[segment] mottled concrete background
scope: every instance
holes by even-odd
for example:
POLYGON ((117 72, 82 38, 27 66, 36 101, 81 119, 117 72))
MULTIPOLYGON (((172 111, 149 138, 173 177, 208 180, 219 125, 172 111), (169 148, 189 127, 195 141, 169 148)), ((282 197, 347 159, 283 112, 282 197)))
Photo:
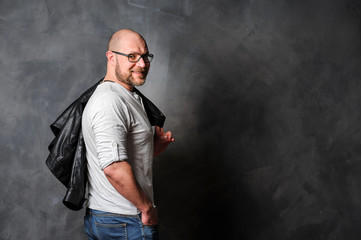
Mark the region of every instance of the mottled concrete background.
POLYGON ((19 1, 0 0, 0 112, 1 116, 0 239, 62 240, 84 238, 82 227, 84 211, 74 212, 65 208, 61 202, 65 189, 46 168, 47 146, 53 137, 48 125, 81 93, 104 75, 106 63, 105 52, 108 39, 113 32, 121 28, 131 28, 141 33, 148 41, 150 50, 155 55, 146 85, 140 88, 167 116, 166 129, 173 130, 177 141, 155 163, 155 181, 156 199, 160 216, 160 232, 162 239, 180 240, 199 239, 292 239, 361 239, 361 2, 354 0, 337 1, 233 0, 153 0, 64 0, 60 1, 40 0, 19 1))

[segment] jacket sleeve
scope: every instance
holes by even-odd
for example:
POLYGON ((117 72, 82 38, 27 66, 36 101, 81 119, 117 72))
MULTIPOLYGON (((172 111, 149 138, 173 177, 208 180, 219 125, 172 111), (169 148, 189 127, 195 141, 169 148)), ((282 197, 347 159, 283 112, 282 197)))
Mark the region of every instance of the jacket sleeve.
POLYGON ((63 204, 70 209, 76 211, 82 209, 84 201, 86 200, 85 197, 87 178, 87 174, 86 171, 87 167, 86 165, 87 163, 85 150, 85 146, 81 129, 80 131, 78 142, 75 153, 69 184, 67 187, 67 190, 63 200, 63 204))

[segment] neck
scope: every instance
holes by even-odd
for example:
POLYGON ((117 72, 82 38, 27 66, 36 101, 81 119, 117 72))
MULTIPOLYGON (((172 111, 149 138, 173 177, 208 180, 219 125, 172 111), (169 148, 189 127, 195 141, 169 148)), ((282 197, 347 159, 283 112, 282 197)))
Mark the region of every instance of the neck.
POLYGON ((104 80, 108 80, 112 81, 121 85, 129 91, 132 92, 134 88, 133 86, 120 81, 114 76, 109 74, 105 74, 107 75, 104 78, 104 80))

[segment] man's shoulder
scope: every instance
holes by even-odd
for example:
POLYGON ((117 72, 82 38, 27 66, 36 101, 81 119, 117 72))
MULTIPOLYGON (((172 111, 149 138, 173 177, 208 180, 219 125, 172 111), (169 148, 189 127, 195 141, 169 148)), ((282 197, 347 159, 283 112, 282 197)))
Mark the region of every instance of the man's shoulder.
POLYGON ((124 94, 122 92, 108 84, 104 83, 102 84, 100 84, 94 92, 89 101, 89 102, 96 103, 100 102, 105 103, 120 103, 125 102, 124 94))
POLYGON ((108 113, 122 112, 129 108, 128 103, 123 94, 110 86, 106 86, 104 83, 99 85, 90 98, 84 110, 84 114, 88 116, 93 116, 99 113, 110 112, 108 113))

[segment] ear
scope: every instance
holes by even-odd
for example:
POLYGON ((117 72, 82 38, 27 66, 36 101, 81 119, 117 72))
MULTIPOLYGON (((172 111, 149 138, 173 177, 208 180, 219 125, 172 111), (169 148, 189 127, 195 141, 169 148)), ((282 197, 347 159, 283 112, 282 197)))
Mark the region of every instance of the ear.
POLYGON ((115 66, 116 62, 114 54, 115 56, 115 54, 110 51, 107 51, 106 54, 107 60, 108 58, 108 63, 114 66, 115 66))

